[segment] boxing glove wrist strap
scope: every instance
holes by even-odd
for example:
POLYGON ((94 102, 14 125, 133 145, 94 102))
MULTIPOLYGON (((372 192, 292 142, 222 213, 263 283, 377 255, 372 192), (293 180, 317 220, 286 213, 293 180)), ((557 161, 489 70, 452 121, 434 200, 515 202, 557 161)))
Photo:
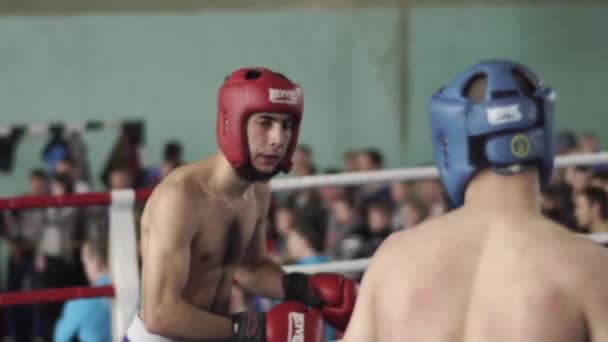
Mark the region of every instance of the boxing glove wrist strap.
POLYGON ((323 302, 310 286, 309 281, 309 275, 304 273, 293 272, 284 275, 282 279, 282 283, 285 294, 285 299, 299 301, 311 306, 318 308, 323 307, 323 302))
POLYGON ((232 342, 265 342, 266 338, 265 329, 265 317, 263 313, 249 312, 241 312, 231 316, 233 327, 233 333, 232 342))

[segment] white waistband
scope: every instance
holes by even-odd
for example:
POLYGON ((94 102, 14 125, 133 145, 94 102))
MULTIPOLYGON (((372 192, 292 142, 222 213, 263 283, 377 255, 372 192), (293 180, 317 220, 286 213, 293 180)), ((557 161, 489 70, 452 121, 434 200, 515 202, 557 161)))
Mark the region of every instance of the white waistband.
POLYGON ((177 340, 172 339, 154 334, 147 331, 143 322, 140 318, 139 315, 135 315, 130 326, 127 331, 127 338, 132 342, 177 342, 177 340))

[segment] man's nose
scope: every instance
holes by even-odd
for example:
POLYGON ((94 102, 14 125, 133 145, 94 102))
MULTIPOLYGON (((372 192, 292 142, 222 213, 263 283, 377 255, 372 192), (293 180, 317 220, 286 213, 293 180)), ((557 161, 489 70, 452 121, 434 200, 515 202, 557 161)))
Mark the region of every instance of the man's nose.
POLYGON ((280 145, 278 146, 285 144, 286 140, 286 131, 282 126, 280 123, 274 123, 271 128, 269 132, 269 143, 274 146, 275 145, 280 145))

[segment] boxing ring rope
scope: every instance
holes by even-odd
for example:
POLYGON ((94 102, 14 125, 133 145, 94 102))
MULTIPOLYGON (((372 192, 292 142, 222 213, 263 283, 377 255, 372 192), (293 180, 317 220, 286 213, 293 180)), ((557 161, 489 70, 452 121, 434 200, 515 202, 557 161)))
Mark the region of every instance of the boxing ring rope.
MULTIPOLYGON (((147 200, 153 189, 130 190, 124 190, 55 196, 25 196, 9 198, 0 198, 0 210, 14 210, 47 207, 109 205, 110 219, 110 265, 114 285, 101 287, 76 287, 0 294, 0 306, 69 300, 78 298, 99 297, 114 297, 113 306, 113 334, 116 338, 123 336, 130 321, 137 309, 140 284, 136 253, 135 226, 132 212, 134 204, 147 200)), ((399 180, 418 180, 438 177, 435 167, 417 167, 363 172, 357 172, 276 179, 271 181, 272 191, 284 191, 325 186, 339 186, 356 185, 374 182, 385 182, 399 180)), ((370 261, 366 259, 339 261, 313 265, 285 266, 286 271, 316 272, 329 271, 346 273, 353 272, 363 272, 370 261)), ((556 167, 583 165, 608 164, 608 151, 594 154, 581 154, 556 157, 556 167)), ((608 234, 586 234, 585 237, 604 244, 608 242, 608 234)))
MULTIPOLYGON (((433 166, 427 166, 425 167, 419 167, 379 170, 375 171, 353 172, 342 173, 330 175, 318 175, 298 177, 280 178, 271 180, 271 187, 273 191, 284 191, 327 186, 338 186, 359 185, 368 183, 404 180, 418 180, 438 177, 437 169, 433 166)), ((571 166, 586 166, 604 163, 608 163, 608 152, 601 152, 599 153, 590 153, 559 156, 555 158, 555 166, 561 168, 571 166)))
POLYGON ((99 192, 83 194, 73 194, 58 196, 25 196, 0 199, 0 210, 11 210, 65 206, 78 207, 96 205, 104 205, 109 206, 109 262, 114 286, 96 287, 79 287, 56 289, 51 289, 0 294, 0 305, 29 304, 43 302, 58 302, 71 299, 106 296, 116 298, 112 303, 112 336, 123 336, 132 318, 135 314, 138 306, 140 283, 137 261, 136 236, 133 209, 135 203, 147 200, 153 189, 142 189, 136 191, 129 189, 106 192, 99 192))
MULTIPOLYGON (((372 258, 362 258, 360 259, 342 261, 334 261, 315 264, 301 265, 288 265, 283 267, 286 272, 292 272, 296 271, 306 273, 328 272, 347 273, 354 273, 361 272, 366 269, 371 259, 372 258)), ((583 234, 576 234, 583 238, 587 238, 597 243, 604 245, 608 245, 608 233, 601 232, 603 233, 583 234)))
MULTIPOLYGON (((112 202, 112 192, 92 192, 94 193, 72 194, 57 196, 48 195, 46 196, 23 196, 8 198, 0 198, 0 210, 14 210, 53 207, 77 207, 101 205, 110 205, 112 202)), ((147 200, 153 190, 150 188, 148 189, 142 189, 134 191, 135 195, 135 202, 141 202, 147 200)))
POLYGON ((31 304, 58 302, 74 299, 98 297, 114 297, 115 295, 114 286, 109 286, 97 287, 72 287, 38 290, 32 291, 10 292, 5 292, 0 295, 0 306, 31 304))
MULTIPOLYGON (((419 180, 439 177, 436 168, 432 166, 422 167, 405 168, 358 172, 348 172, 329 175, 319 175, 273 179, 270 183, 272 191, 286 191, 325 186, 340 186, 359 185, 374 182, 383 182, 401 180, 419 180)), ((12 210, 50 207, 73 206, 77 207, 99 205, 111 205, 111 192, 94 192, 95 193, 60 195, 62 196, 24 196, 8 198, 0 198, 0 210, 12 210)), ((600 153, 559 156, 555 158, 555 165, 559 168, 571 166, 586 166, 604 163, 608 164, 608 152, 600 152, 600 153)), ((141 202, 147 200, 153 189, 141 189, 135 191, 135 202, 141 202)))

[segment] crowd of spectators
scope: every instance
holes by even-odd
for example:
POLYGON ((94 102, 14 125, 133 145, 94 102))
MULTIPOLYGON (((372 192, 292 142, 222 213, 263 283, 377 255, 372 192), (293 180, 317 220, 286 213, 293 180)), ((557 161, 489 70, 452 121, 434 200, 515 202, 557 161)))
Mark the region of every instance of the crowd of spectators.
MULTIPOLYGON (((395 231, 416 229, 417 224, 449 211, 441 183, 436 178, 414 181, 372 182, 359 186, 329 186, 274 193, 269 214, 270 222, 267 232, 267 250, 271 258, 284 264, 307 264, 370 257, 386 237, 395 231)), ((107 209, 102 207, 80 208, 65 207, 2 212, 0 219, 0 291, 21 291, 57 287, 93 285, 98 287, 109 282, 104 244, 108 231, 107 209)), ((576 233, 608 232, 608 164, 556 169, 549 185, 542 192, 541 212, 576 233)), ((51 168, 33 169, 23 195, 58 195, 99 190, 151 187, 184 162, 180 142, 170 142, 165 145, 161 166, 144 168, 128 159, 120 158, 106 169, 100 186, 96 186, 79 172, 78 158, 68 154, 56 161, 51 168)), ((6 307, 1 310, 2 318, 0 329, 5 342, 40 341, 63 341, 61 334, 73 328, 74 318, 65 318, 81 310, 106 310, 109 316, 108 302, 98 301, 87 304, 61 303, 6 307)), ((385 168, 383 152, 374 148, 346 151, 332 168, 322 170, 315 164, 314 151, 305 145, 299 145, 294 154, 292 176, 380 170, 385 168)), ((561 133, 556 137, 557 155, 600 151, 600 141, 592 134, 561 133)), ((273 304, 254 297, 235 286, 232 306, 234 310, 253 306, 261 310, 273 304)), ((108 325, 110 320, 99 319, 97 324, 108 325)), ((135 221, 141 212, 141 208, 135 208, 135 221)))

